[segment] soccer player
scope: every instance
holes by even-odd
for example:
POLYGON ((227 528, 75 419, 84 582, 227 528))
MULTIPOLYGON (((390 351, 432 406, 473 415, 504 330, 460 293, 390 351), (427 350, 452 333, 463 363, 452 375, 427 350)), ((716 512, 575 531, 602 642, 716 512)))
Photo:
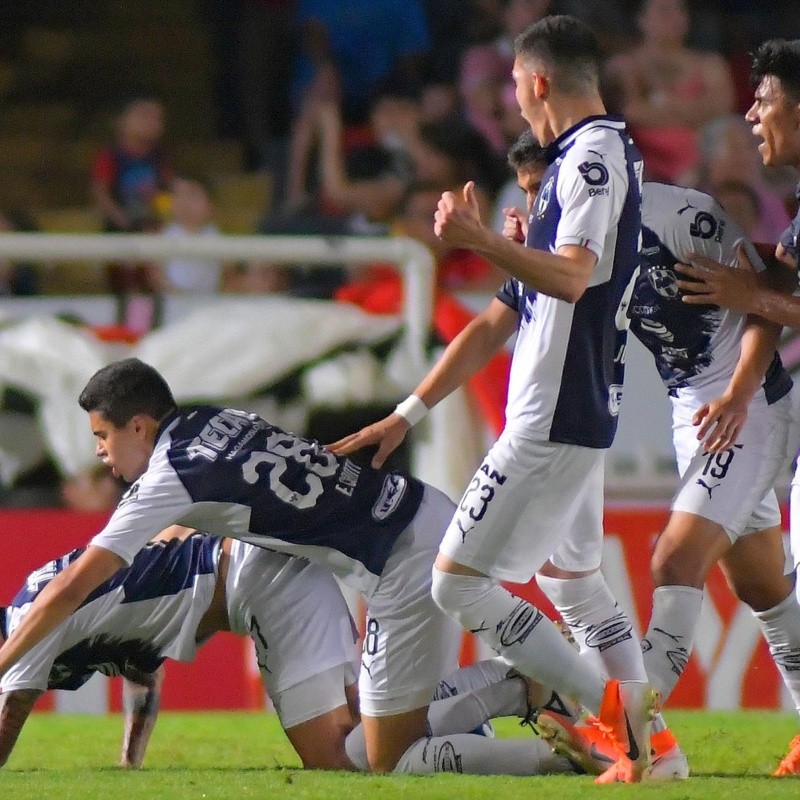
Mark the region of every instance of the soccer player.
MULTIPOLYGON (((783 574, 784 554, 777 498, 769 486, 793 449, 787 443, 791 381, 775 351, 779 327, 710 306, 696 307, 683 304, 676 284, 675 261, 693 249, 735 264, 737 247, 743 243, 755 261, 762 262, 739 228, 707 194, 656 183, 645 183, 643 190, 641 267, 627 308, 632 330, 652 352, 673 402, 675 447, 683 482, 674 502, 675 511, 655 550, 652 571, 657 585, 651 622, 645 638, 645 662, 650 680, 668 699, 689 657, 705 577, 716 554, 734 592, 752 608, 790 693, 800 702, 800 682, 791 666, 800 654, 800 613, 790 579, 783 574), (712 470, 720 481, 710 480, 712 470)), ((529 203, 534 200, 541 156, 534 144, 511 151, 520 186, 527 192, 529 203)), ((507 209, 505 233, 511 237, 524 235, 527 223, 519 210, 507 209)), ((666 736, 653 734, 654 743, 666 736)))
MULTIPOLYGON (((120 763, 128 768, 141 766, 158 711, 165 657, 191 662, 197 648, 220 629, 252 637, 262 678, 288 737, 306 768, 366 769, 363 731, 358 723, 357 670, 354 627, 343 598, 330 572, 309 562, 233 540, 194 534, 181 541, 177 538, 151 543, 138 553, 131 564, 100 586, 83 605, 8 671, 0 682, 0 766, 4 765, 35 702, 44 689, 78 689, 94 672, 124 676, 125 733, 120 763)), ((460 670, 440 681, 428 718, 433 734, 468 733, 496 715, 528 717, 543 707, 575 719, 576 709, 543 687, 526 684, 499 661, 490 659, 460 670)), ((575 770, 573 763, 552 754, 550 747, 540 739, 486 742, 493 754, 491 772, 524 775, 575 770)), ((0 642, 18 626, 43 588, 81 554, 79 549, 32 572, 9 607, 0 609, 0 642)), ((456 737, 451 742, 451 759, 427 760, 428 772, 455 766, 461 756, 456 737)))
POLYGON ((589 29, 572 17, 549 16, 528 28, 516 41, 513 74, 519 106, 536 139, 548 148, 549 165, 533 211, 525 245, 510 240, 482 225, 471 182, 464 187, 463 198, 449 192, 442 195, 435 219, 435 232, 449 244, 478 252, 512 275, 494 301, 450 346, 422 383, 388 418, 333 445, 341 454, 378 441, 378 461, 395 447, 410 426, 469 376, 516 331, 504 430, 473 478, 443 539, 431 586, 438 604, 497 651, 521 672, 580 700, 585 707, 617 721, 616 735, 622 762, 612 777, 626 781, 640 781, 650 765, 649 728, 657 697, 646 681, 638 645, 629 622, 621 617, 599 570, 602 546, 603 468, 605 451, 613 441, 621 395, 627 319, 619 309, 637 264, 642 162, 621 120, 607 115, 598 91, 599 47, 589 29), (603 630, 622 644, 615 649, 626 666, 605 671, 613 675, 627 669, 629 681, 606 681, 602 672, 561 641, 536 608, 507 592, 499 580, 526 582, 537 572, 558 580, 572 571, 578 555, 585 565, 587 553, 593 564, 577 581, 562 581, 561 606, 571 606, 584 623, 584 635, 603 630))
POLYGON ((108 522, 83 553, 57 575, 35 599, 28 612, 0 650, 0 677, 78 608, 95 589, 134 557, 156 533, 176 523, 303 557, 325 566, 366 596, 368 616, 359 677, 360 708, 370 771, 422 772, 453 767, 468 772, 494 771, 500 749, 510 750, 509 742, 471 735, 428 737, 428 706, 441 676, 454 671, 461 631, 439 610, 431 596, 431 569, 441 536, 454 511, 453 503, 434 488, 398 473, 374 470, 328 452, 317 443, 280 430, 254 414, 206 405, 179 410, 167 384, 157 371, 135 358, 104 366, 89 380, 79 399, 97 439, 97 455, 120 477, 132 484, 108 522))
MULTIPOLYGON (((193 661, 198 647, 218 631, 227 630, 252 637, 263 681, 289 739, 306 767, 353 768, 344 748, 344 739, 358 719, 356 634, 344 599, 330 572, 309 562, 228 539, 193 534, 182 541, 177 538, 150 543, 137 554, 131 564, 100 585, 76 611, 18 661, 0 680, 0 765, 5 763, 38 696, 46 689, 78 689, 96 672, 125 677, 126 732, 120 764, 131 767, 140 767, 158 710, 163 660, 193 661)), ((46 586, 81 555, 80 548, 33 571, 8 607, 0 609, 0 641, 12 634, 46 586)))
MULTIPOLYGON (((763 140, 758 147, 766 166, 790 165, 800 169, 800 39, 790 40, 772 40, 763 44, 755 53, 752 76, 756 84, 754 102, 745 117, 753 126, 753 134, 763 140)), ((776 288, 756 274, 746 254, 740 253, 740 270, 700 254, 687 254, 686 260, 693 262, 679 268, 690 277, 677 283, 685 291, 683 302, 691 304, 716 304, 739 312, 756 314, 770 321, 795 328, 800 327, 800 299, 782 288, 776 288)), ((800 210, 775 248, 775 259, 795 273, 800 266, 800 210)), ((790 545, 795 576, 795 592, 800 594, 797 575, 800 564, 800 480, 796 471, 791 487, 790 545)), ((790 745, 790 750, 777 769, 775 775, 800 775, 800 736, 795 736, 790 745)), ((791 288, 797 289, 796 273, 791 288)))

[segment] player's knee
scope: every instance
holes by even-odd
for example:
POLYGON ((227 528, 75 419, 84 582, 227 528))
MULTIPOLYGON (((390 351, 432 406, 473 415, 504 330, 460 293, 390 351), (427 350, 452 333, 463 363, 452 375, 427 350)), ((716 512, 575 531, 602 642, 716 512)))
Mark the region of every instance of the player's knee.
POLYGON ((650 568, 654 586, 681 585, 702 588, 705 578, 705 566, 692 558, 690 554, 678 547, 671 547, 667 544, 663 546, 657 546, 651 558, 650 568))
POLYGON ((479 576, 469 576, 446 572, 433 567, 432 572, 432 596, 437 605, 447 614, 460 620, 464 612, 471 606, 485 597, 487 591, 494 584, 491 578, 479 576))

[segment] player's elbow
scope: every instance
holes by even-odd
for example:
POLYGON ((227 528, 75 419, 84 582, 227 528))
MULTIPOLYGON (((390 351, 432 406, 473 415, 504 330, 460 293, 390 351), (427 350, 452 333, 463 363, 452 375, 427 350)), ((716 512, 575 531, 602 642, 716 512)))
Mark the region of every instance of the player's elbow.
POLYGON ((566 282, 559 292, 555 294, 556 298, 571 304, 575 304, 581 299, 587 288, 585 282, 576 280, 566 282))

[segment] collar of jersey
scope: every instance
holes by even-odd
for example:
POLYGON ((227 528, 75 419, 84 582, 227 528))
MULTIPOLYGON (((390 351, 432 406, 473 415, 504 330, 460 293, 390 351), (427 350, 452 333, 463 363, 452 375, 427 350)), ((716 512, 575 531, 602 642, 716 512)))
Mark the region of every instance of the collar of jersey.
POLYGON ((546 155, 548 163, 552 163, 559 155, 571 145, 578 134, 586 128, 602 123, 606 127, 610 127, 618 130, 622 130, 626 127, 623 118, 617 115, 591 115, 583 119, 565 131, 551 143, 546 147, 546 155))

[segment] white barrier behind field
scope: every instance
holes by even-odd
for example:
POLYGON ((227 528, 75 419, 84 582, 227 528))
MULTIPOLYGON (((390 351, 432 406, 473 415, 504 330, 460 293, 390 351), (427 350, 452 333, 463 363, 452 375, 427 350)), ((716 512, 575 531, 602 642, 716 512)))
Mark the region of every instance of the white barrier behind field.
MULTIPOLYGON (((218 261, 254 260, 306 268, 319 264, 357 265, 377 261, 395 263, 405 283, 405 300, 402 315, 407 389, 412 387, 430 365, 426 349, 431 323, 435 266, 431 252, 418 241, 409 238, 280 236, 235 236, 170 238, 145 234, 59 234, 15 233, 0 235, 0 259, 32 260, 45 265, 60 261, 103 262, 113 260, 162 261, 169 258, 206 258, 218 261)), ((607 486, 611 497, 666 497, 675 486, 675 476, 670 437, 669 403, 650 359, 636 341, 630 341, 624 403, 618 439, 610 453, 607 486)), ((427 432, 420 430, 417 437, 421 475, 447 491, 459 493, 486 444, 486 431, 475 431, 476 421, 465 398, 456 396, 433 415, 427 432)), ((32 298, 0 298, 0 315, 10 317, 49 313, 48 309, 69 307, 70 302, 98 307, 113 301, 100 297, 74 299, 47 296, 32 298)), ((217 303, 213 297, 196 298, 185 295, 164 298, 164 308, 185 314, 193 303, 217 303)), ((485 306, 486 296, 477 298, 476 310, 485 306)))

